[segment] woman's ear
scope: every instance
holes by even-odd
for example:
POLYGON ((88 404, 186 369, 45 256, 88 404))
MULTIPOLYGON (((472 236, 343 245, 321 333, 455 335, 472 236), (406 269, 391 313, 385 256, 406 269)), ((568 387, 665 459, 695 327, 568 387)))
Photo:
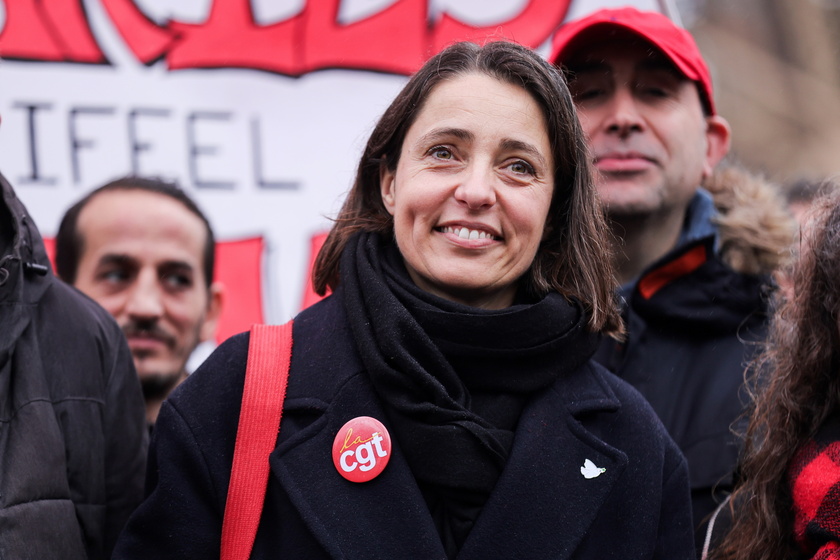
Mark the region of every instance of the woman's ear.
POLYGON ((380 164, 380 188, 383 205, 384 205, 389 214, 394 215, 395 201, 395 172, 393 172, 388 169, 387 163, 384 159, 380 164))

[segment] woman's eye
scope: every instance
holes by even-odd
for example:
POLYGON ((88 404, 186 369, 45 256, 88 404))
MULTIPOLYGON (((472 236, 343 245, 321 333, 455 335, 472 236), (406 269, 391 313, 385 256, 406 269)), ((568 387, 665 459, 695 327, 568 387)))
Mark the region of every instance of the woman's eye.
POLYGON ((430 152, 432 156, 438 159, 448 160, 453 158, 452 151, 445 147, 438 146, 431 149, 430 152))
POLYGON ((517 174, 527 174, 532 175, 536 173, 533 167, 525 161, 520 160, 512 163, 509 167, 511 171, 517 174))

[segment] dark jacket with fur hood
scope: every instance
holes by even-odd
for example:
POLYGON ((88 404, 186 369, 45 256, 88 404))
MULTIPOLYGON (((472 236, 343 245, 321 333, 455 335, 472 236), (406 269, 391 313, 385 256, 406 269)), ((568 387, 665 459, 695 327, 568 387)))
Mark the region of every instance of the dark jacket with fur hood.
MULTIPOLYGON (((739 438, 732 432, 748 401, 743 388, 745 366, 766 334, 771 274, 785 259, 793 236, 792 223, 775 187, 739 168, 725 166, 704 186, 713 196, 716 214, 708 228, 717 234, 702 236, 679 246, 643 273, 626 299, 627 340, 621 344, 606 340, 595 358, 637 388, 648 400, 688 460, 695 524, 699 526, 731 488, 739 450, 739 438)), ((698 544, 702 543, 702 528, 697 534, 698 544)))
POLYGON ((97 304, 53 276, 40 235, 9 184, 0 176, 0 385, 0 559, 108 559, 119 532, 142 495, 147 443, 143 398, 129 349, 114 319, 97 304))

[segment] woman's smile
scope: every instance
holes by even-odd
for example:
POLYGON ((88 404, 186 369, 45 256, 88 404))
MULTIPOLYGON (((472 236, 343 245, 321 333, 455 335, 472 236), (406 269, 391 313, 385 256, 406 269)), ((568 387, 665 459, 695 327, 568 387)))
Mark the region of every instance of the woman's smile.
POLYGON ((495 240, 498 238, 494 234, 478 229, 470 229, 469 227, 451 226, 447 226, 436 229, 445 234, 451 234, 462 240, 482 240, 484 239, 495 240))

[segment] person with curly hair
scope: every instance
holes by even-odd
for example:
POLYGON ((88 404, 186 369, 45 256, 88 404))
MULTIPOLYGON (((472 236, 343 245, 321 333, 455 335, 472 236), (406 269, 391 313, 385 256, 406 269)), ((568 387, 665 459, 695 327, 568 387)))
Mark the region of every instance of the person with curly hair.
MULTIPOLYGON (((770 336, 763 351, 750 366, 749 372, 754 398, 741 464, 741 483, 718 516, 731 519, 731 529, 708 557, 718 560, 776 559, 803 558, 824 560, 840 558, 840 374, 840 202, 840 195, 835 193, 816 201, 811 219, 803 225, 799 259, 791 270, 792 290, 777 292, 778 308, 772 324, 770 336)), ((722 532, 716 529, 710 538, 722 532)))

